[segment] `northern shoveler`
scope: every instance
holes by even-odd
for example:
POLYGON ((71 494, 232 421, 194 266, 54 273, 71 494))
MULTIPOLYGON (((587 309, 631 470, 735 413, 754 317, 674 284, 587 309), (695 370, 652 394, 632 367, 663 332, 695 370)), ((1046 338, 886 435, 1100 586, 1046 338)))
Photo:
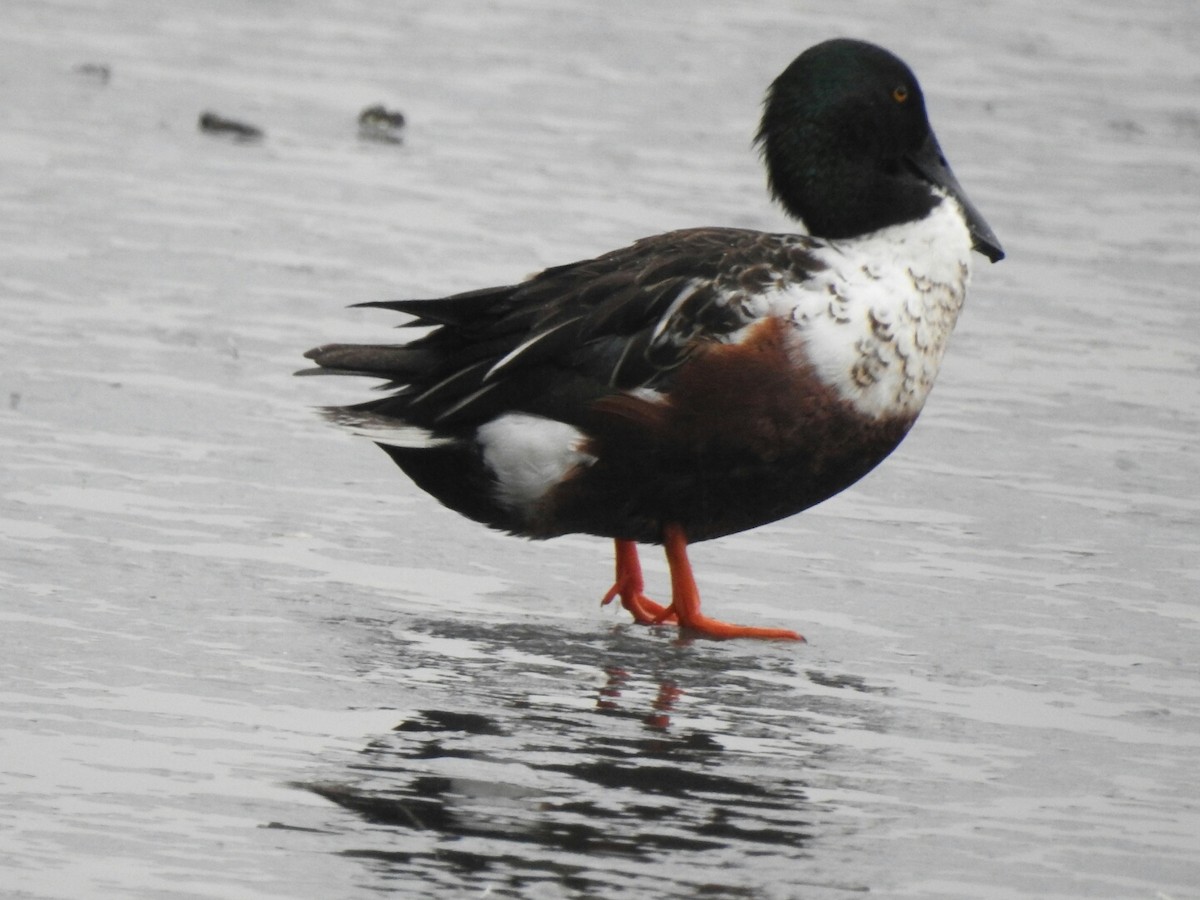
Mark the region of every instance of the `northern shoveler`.
POLYGON ((869 43, 837 38, 805 50, 770 86, 758 135, 774 197, 810 231, 808 235, 712 227, 662 233, 590 260, 550 268, 519 284, 476 290, 443 298, 365 303, 413 316, 410 325, 434 327, 420 338, 393 346, 327 344, 306 354, 324 371, 384 378, 393 390, 387 397, 330 411, 341 421, 370 430, 393 429, 378 443, 416 484, 454 511, 497 529, 534 539, 577 532, 612 538, 616 549, 616 580, 602 602, 618 599, 639 624, 676 623, 684 632, 710 637, 804 638, 790 630, 732 625, 703 616, 686 544, 749 529, 799 512, 844 490, 881 462, 905 437, 926 400, 965 296, 972 248, 995 262, 1004 257, 998 240, 959 186, 928 123, 922 92, 911 70, 890 52, 869 43), (671 603, 665 607, 645 598, 636 542, 664 544, 672 583, 671 603))

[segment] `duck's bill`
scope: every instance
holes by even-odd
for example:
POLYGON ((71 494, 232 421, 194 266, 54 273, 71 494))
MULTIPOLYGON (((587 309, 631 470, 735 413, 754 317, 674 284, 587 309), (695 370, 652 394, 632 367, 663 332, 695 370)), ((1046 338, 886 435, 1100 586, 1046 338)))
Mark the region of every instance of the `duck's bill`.
POLYGON ((935 139, 931 136, 923 146, 908 158, 909 164, 926 180, 942 189, 959 203, 964 212, 969 230, 973 240, 973 248, 994 263, 1003 259, 1005 254, 997 238, 989 225, 967 196, 951 170, 935 139))

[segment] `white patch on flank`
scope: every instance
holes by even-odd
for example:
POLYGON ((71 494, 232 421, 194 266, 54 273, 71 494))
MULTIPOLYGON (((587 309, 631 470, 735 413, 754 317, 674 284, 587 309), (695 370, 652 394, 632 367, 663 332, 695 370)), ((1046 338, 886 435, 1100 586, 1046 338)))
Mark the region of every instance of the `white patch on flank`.
POLYGON ((573 426, 555 420, 523 413, 506 413, 478 428, 476 434, 486 464, 496 478, 496 499, 506 508, 528 515, 533 514, 538 503, 572 468, 593 463, 595 458, 579 450, 585 436, 573 426))
POLYGON ((860 238, 828 242, 812 251, 827 267, 802 284, 789 286, 767 297, 771 314, 792 322, 797 361, 806 360, 815 367, 818 375, 863 414, 875 418, 914 415, 920 411, 937 375, 949 337, 962 306, 969 277, 969 264, 972 242, 957 201, 946 198, 922 220, 886 228, 860 238))

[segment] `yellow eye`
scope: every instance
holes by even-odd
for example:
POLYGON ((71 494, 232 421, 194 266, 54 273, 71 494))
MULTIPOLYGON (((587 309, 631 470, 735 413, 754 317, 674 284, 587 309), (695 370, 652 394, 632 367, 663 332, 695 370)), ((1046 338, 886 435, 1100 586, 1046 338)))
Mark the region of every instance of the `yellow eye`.
POLYGON ((902 104, 908 101, 909 95, 909 89, 904 84, 896 86, 892 92, 892 97, 895 102, 902 104))

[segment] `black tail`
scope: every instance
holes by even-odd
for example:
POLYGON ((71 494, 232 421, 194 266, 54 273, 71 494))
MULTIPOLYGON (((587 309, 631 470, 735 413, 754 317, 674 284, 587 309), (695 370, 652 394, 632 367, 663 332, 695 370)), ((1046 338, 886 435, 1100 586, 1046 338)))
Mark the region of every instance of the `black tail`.
POLYGON ((511 514, 495 501, 495 483, 485 465, 478 446, 473 440, 457 440, 424 447, 413 447, 378 444, 419 488, 430 494, 447 507, 473 520, 497 529, 514 532, 519 529, 511 514))

